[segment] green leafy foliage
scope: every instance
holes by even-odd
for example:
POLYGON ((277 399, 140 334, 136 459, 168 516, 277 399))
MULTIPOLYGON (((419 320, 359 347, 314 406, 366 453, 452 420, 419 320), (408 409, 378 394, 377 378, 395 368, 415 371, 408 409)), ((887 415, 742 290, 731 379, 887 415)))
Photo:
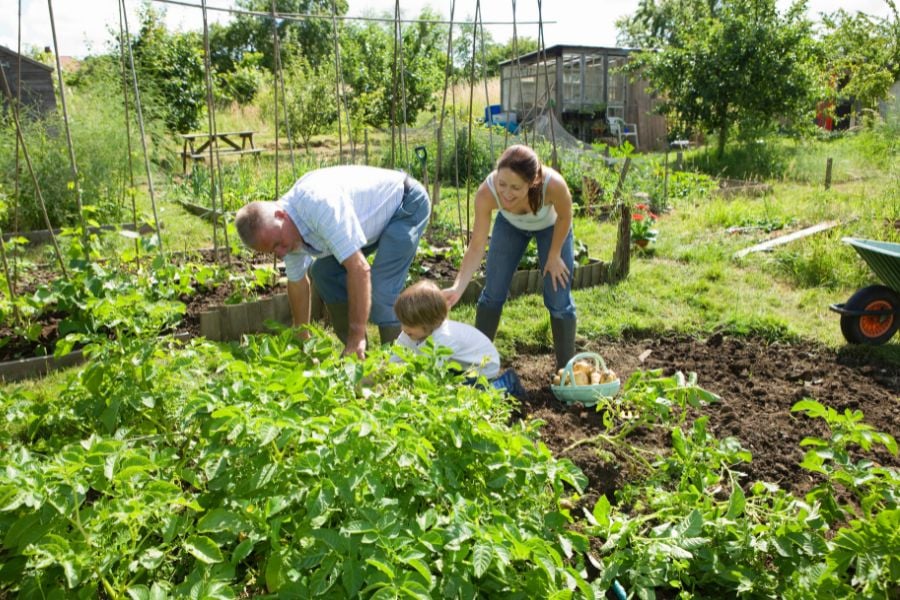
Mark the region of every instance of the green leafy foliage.
POLYGON ((140 29, 136 39, 131 42, 138 82, 143 86, 142 95, 143 110, 149 117, 161 120, 171 132, 186 133, 197 128, 206 103, 206 93, 203 57, 203 47, 200 37, 196 32, 186 33, 169 33, 160 16, 152 6, 147 5, 142 12, 140 29))
POLYGON ((865 516, 871 518, 877 512, 885 508, 894 509, 898 507, 897 485, 900 481, 894 470, 882 468, 869 459, 854 461, 852 449, 857 448, 864 452, 871 451, 875 445, 881 445, 895 456, 898 451, 897 443, 892 436, 878 431, 862 421, 863 417, 862 411, 848 409, 841 413, 808 398, 792 406, 792 411, 806 413, 809 417, 823 419, 831 431, 829 440, 807 436, 800 445, 809 448, 801 464, 804 469, 827 476, 825 481, 812 489, 807 496, 808 500, 821 502, 825 513, 834 521, 842 520, 856 512, 855 506, 841 503, 838 488, 847 489, 858 503, 865 516))
POLYGON ((285 71, 285 96, 282 100, 286 118, 281 119, 281 125, 284 129, 283 133, 299 137, 303 141, 307 154, 310 150, 309 142, 312 136, 326 132, 337 117, 337 100, 323 104, 324 98, 335 98, 336 90, 333 63, 327 63, 314 69, 306 61, 298 60, 291 64, 285 71))
MULTIPOLYGON (((268 0, 238 0, 237 5, 246 12, 237 15, 225 25, 219 25, 213 28, 214 50, 213 62, 219 72, 233 71, 250 53, 259 54, 259 65, 271 73, 275 72, 276 61, 273 21, 269 18, 261 18, 253 13, 271 13, 273 9, 282 14, 291 15, 303 15, 308 14, 331 15, 333 9, 338 17, 347 13, 347 0, 328 1, 324 0, 279 0, 275 6, 268 0)), ((279 41, 279 59, 283 65, 302 57, 315 66, 333 60, 333 28, 330 19, 308 19, 278 19, 276 24, 279 41)))
POLYGON ((439 17, 426 7, 419 16, 420 22, 403 26, 401 31, 402 39, 397 36, 391 23, 375 22, 347 23, 342 32, 341 64, 343 81, 350 92, 348 100, 350 113, 357 122, 353 127, 395 125, 415 123, 417 115, 427 108, 434 110, 435 93, 442 88, 446 57, 433 49, 440 48, 447 32, 435 23, 425 22, 439 17))
MULTIPOLYGON (((65 135, 60 135, 66 128, 60 117, 52 115, 37 119, 21 119, 22 135, 26 142, 30 161, 52 229, 79 223, 76 193, 80 191, 83 205, 97 208, 96 214, 102 214, 108 223, 117 223, 125 216, 123 191, 127 174, 123 160, 128 154, 122 150, 127 147, 124 128, 108 128, 110 122, 125 123, 121 107, 107 103, 113 84, 109 81, 100 81, 97 86, 70 100, 75 107, 95 105, 98 115, 97 119, 73 120, 70 125, 73 146, 77 149, 78 181, 74 181, 65 135)), ((7 198, 0 203, 0 227, 6 232, 17 231, 46 230, 47 226, 34 183, 26 168, 21 145, 16 144, 16 129, 13 120, 0 118, 0 175, 0 197, 7 198), (17 174, 16 149, 19 153, 17 174)))
POLYGON ((3 433, 4 453, 0 487, 0 529, 7 559, 0 575, 0 589, 26 597, 37 593, 62 594, 149 597, 154 595, 227 597, 273 593, 296 597, 399 596, 462 598, 477 595, 519 597, 596 597, 599 589, 586 582, 583 558, 588 538, 569 527, 573 517, 557 503, 569 489, 580 490, 586 479, 570 462, 556 460, 536 438, 536 425, 509 422, 511 407, 494 392, 468 386, 442 368, 440 351, 414 359, 406 366, 383 364, 385 357, 375 352, 363 363, 338 361, 334 346, 318 332, 299 346, 290 330, 281 335, 252 338, 231 353, 199 341, 180 349, 167 342, 137 341, 96 347, 91 365, 69 381, 50 415, 24 393, 2 396, 2 407, 16 416, 15 434, 3 433), (373 377, 375 388, 360 388, 363 376, 373 377))
MULTIPOLYGON (((266 73, 261 65, 262 57, 261 53, 245 52, 239 63, 230 70, 216 71, 216 82, 215 89, 217 101, 221 103, 236 102, 242 105, 250 104, 255 98, 261 86, 266 73)), ((214 36, 211 40, 211 54, 215 57, 216 52, 213 48, 215 44, 214 36)))
POLYGON ((200 291, 214 289, 227 280, 235 290, 229 302, 234 303, 254 296, 258 290, 273 285, 275 272, 269 268, 258 268, 244 274, 235 274, 223 266, 212 266, 187 260, 177 265, 159 254, 153 255, 155 238, 142 240, 140 248, 143 259, 139 260, 131 248, 112 261, 100 261, 97 253, 102 244, 99 235, 89 235, 89 246, 84 246, 80 229, 64 230, 62 239, 67 249, 68 277, 59 277, 39 285, 32 293, 11 299, 4 288, 0 294, 0 312, 11 312, 14 303, 23 321, 13 324, 13 331, 27 339, 37 341, 42 331, 42 318, 52 314, 58 321, 59 340, 53 352, 57 354, 66 354, 75 346, 96 338, 111 337, 118 339, 151 337, 171 329, 180 322, 186 311, 185 302, 200 291))
POLYGON ((644 475, 616 493, 616 504, 602 496, 585 515, 590 525, 584 531, 601 543, 589 558, 600 574, 601 588, 619 577, 637 598, 655 598, 657 593, 676 594, 680 597, 726 597, 747 596, 791 598, 830 597, 890 597, 900 584, 897 497, 900 482, 896 473, 864 459, 855 463, 848 458, 851 446, 867 452, 879 443, 896 454, 896 441, 862 422, 859 411, 838 412, 809 399, 796 404, 793 410, 825 419, 832 431, 830 439, 808 438, 802 444, 810 447, 803 465, 826 478, 801 500, 792 496, 771 482, 744 482, 742 465, 751 461, 751 455, 733 438, 718 440, 707 429, 707 417, 696 418, 688 428, 685 419, 688 406, 699 407, 715 398, 696 386, 696 377, 661 378, 659 373, 636 373, 625 383, 623 398, 599 403, 607 431, 591 441, 620 460, 642 466, 644 475), (668 429, 672 442, 671 452, 648 461, 639 448, 629 446, 628 433, 649 428, 668 429), (863 516, 846 523, 853 506, 862 506, 863 516), (852 499, 850 505, 837 498, 852 499))
MULTIPOLYGON (((658 14, 666 23, 658 31, 664 37, 645 47, 661 46, 659 51, 639 53, 626 68, 633 73, 641 73, 664 98, 660 108, 670 122, 674 134, 681 136, 695 131, 714 132, 717 138, 717 155, 722 156, 729 135, 736 125, 744 139, 750 140, 771 129, 782 119, 800 120, 813 104, 819 87, 813 63, 815 49, 809 23, 803 16, 801 3, 780 14, 773 0, 733 0, 728 2, 710 4, 703 2, 667 2, 658 14)), ((642 23, 656 27, 657 22, 642 23)))
POLYGON ((829 50, 825 55, 828 72, 832 79, 831 98, 853 100, 853 109, 877 109, 879 101, 887 97, 891 86, 900 76, 900 24, 895 5, 891 4, 895 19, 873 17, 863 12, 849 13, 842 9, 823 18, 826 29, 822 44, 829 50))

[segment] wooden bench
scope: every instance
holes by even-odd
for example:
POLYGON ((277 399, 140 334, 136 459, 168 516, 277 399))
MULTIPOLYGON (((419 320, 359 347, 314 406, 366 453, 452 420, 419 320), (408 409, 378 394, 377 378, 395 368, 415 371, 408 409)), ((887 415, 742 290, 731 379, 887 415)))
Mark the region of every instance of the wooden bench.
POLYGON ((237 131, 233 132, 218 132, 214 135, 203 133, 181 134, 183 145, 182 157, 183 161, 183 173, 188 173, 188 160, 207 160, 210 156, 210 146, 212 145, 212 154, 217 156, 258 155, 264 149, 255 147, 253 137, 255 131, 237 131))

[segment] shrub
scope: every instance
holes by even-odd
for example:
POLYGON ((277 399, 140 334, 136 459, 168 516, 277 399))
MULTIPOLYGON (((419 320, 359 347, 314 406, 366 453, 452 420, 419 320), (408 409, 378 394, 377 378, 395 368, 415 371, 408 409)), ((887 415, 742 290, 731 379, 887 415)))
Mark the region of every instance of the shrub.
MULTIPOLYGON (((127 149, 128 143, 122 103, 109 101, 122 95, 112 80, 99 80, 89 89, 71 88, 68 92, 70 114, 83 116, 70 118, 70 129, 78 174, 77 189, 73 177, 65 132, 65 125, 59 117, 22 121, 23 133, 30 161, 53 227, 69 226, 78 222, 76 193, 80 188, 83 205, 95 207, 99 219, 105 222, 118 222, 122 217, 129 178, 127 149)), ((0 183, 9 196, 6 214, 0 214, 0 223, 6 230, 18 223, 18 229, 23 231, 46 228, 33 181, 20 148, 19 170, 16 174, 16 140, 15 124, 11 121, 0 124, 0 183), (15 215, 16 199, 12 196, 18 178, 18 220, 15 215)), ((134 140, 131 147, 136 150, 139 146, 134 140)), ((131 130, 134 137, 137 128, 133 126, 131 130)))

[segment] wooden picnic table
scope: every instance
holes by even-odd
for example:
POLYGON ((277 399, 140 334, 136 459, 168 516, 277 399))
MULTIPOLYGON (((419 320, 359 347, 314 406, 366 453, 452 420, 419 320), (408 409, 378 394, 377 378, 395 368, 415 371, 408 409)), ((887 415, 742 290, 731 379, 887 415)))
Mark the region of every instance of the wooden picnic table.
POLYGON ((263 149, 255 147, 253 137, 255 131, 218 132, 213 135, 202 133, 179 134, 183 141, 183 172, 188 173, 188 160, 203 160, 209 158, 209 147, 213 143, 213 152, 220 156, 233 155, 260 154, 263 149))

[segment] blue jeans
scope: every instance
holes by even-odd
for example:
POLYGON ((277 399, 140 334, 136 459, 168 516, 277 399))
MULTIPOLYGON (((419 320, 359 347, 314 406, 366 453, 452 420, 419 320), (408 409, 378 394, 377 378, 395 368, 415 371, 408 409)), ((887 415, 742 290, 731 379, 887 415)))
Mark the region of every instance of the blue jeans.
MULTIPOLYGON (((531 238, 535 238, 537 244, 540 269, 544 270, 553 236, 553 226, 537 231, 526 231, 513 226, 502 214, 498 212, 492 232, 487 257, 485 285, 478 301, 478 306, 500 311, 507 299, 512 278, 531 238)), ((574 301, 571 292, 572 275, 574 271, 574 253, 573 234, 571 228, 561 247, 561 257, 569 270, 570 276, 565 287, 558 287, 554 291, 551 279, 545 275, 543 279, 543 300, 552 318, 563 319, 572 319, 576 317, 574 301)))
MULTIPOLYGON (((408 178, 409 186, 397 210, 391 218, 377 241, 361 249, 365 257, 375 253, 371 268, 372 303, 369 319, 378 326, 400 326, 392 306, 404 287, 410 266, 415 256, 421 236, 427 224, 431 208, 427 192, 421 184, 408 178)), ((310 276, 324 303, 329 304, 348 302, 346 270, 333 256, 324 256, 316 260, 310 268, 310 276)))

